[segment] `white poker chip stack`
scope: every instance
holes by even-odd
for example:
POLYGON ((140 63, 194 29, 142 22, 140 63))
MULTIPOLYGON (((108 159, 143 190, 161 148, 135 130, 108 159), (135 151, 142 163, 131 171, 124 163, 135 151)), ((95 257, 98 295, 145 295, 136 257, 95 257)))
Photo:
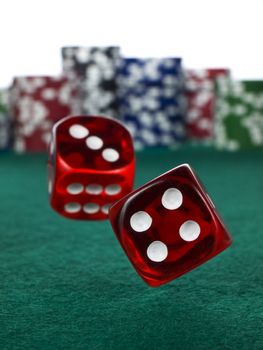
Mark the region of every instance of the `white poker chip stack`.
POLYGON ((118 66, 120 58, 120 51, 118 47, 62 47, 63 69, 63 73, 69 77, 73 81, 78 82, 79 98, 79 113, 93 115, 105 115, 111 117, 118 118, 118 102, 116 92, 117 87, 116 76, 118 66))

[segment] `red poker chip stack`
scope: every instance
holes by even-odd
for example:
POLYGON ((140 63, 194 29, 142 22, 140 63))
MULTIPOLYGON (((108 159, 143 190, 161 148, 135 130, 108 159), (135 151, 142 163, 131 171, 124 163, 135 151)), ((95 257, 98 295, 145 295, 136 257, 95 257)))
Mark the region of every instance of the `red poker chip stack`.
POLYGON ((197 141, 208 141, 212 139, 214 135, 214 118, 215 110, 214 112, 215 104, 215 80, 221 76, 228 76, 230 73, 228 69, 210 69, 194 70, 185 70, 186 99, 187 103, 186 120, 186 127, 188 138, 197 141))
POLYGON ((10 97, 11 101, 11 111, 14 123, 14 149, 18 152, 35 152, 46 151, 50 138, 50 134, 53 124, 64 117, 74 113, 74 106, 76 102, 76 90, 74 86, 66 77, 16 77, 13 81, 10 97))

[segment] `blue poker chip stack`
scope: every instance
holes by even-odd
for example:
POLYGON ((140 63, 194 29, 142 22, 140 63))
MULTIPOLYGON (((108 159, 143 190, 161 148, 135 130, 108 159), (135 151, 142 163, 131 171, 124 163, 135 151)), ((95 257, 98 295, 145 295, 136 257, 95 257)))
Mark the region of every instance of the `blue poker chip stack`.
POLYGON ((118 85, 119 111, 121 119, 129 129, 134 139, 136 149, 152 146, 172 146, 182 143, 185 139, 185 121, 184 77, 180 58, 145 59, 133 58, 122 58, 118 72, 118 85))
POLYGON ((6 150, 10 147, 11 139, 11 123, 9 111, 9 93, 8 89, 1 89, 0 92, 0 151, 6 150))

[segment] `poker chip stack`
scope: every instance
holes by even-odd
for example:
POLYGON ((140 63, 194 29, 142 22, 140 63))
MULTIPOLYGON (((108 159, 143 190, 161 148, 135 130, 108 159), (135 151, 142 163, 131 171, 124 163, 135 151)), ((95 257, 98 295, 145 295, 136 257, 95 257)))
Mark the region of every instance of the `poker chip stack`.
POLYGON ((118 47, 62 47, 63 69, 63 73, 69 77, 74 82, 78 82, 79 102, 79 113, 94 115, 105 115, 111 117, 118 118, 118 104, 116 92, 117 87, 116 78, 117 67, 118 67, 120 56, 120 51, 118 47))
POLYGON ((12 116, 14 120, 14 147, 17 152, 23 152, 46 151, 50 138, 51 129, 54 123, 65 116, 72 114, 72 108, 75 99, 76 91, 73 86, 66 77, 18 77, 14 79, 10 95, 12 116))
POLYGON ((9 110, 9 89, 1 89, 0 92, 0 151, 5 150, 6 150, 10 147, 11 139, 11 122, 9 110))
POLYGON ((186 126, 188 139, 191 141, 204 142, 213 140, 214 135, 214 126, 215 104, 215 82, 216 78, 229 76, 229 70, 225 69, 211 69, 193 70, 185 70, 185 82, 187 106, 186 115, 186 126))
POLYGON ((249 149, 263 147, 263 81, 231 81, 230 79, 222 78, 217 79, 217 100, 215 132, 215 143, 218 148, 233 151, 241 149, 249 149))
POLYGON ((118 72, 118 88, 120 115, 122 119, 130 131, 134 139, 136 149, 152 146, 169 146, 179 144, 185 139, 184 114, 184 79, 180 58, 146 59, 131 58, 123 58, 118 72))

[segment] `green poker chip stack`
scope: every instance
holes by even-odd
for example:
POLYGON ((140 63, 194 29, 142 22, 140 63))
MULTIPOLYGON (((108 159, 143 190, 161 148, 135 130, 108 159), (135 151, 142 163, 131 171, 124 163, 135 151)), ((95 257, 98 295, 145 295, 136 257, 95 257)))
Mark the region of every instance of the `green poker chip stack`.
POLYGON ((263 147, 263 81, 233 81, 229 78, 222 77, 217 80, 216 85, 217 94, 215 120, 215 144, 218 149, 225 149, 231 151, 235 151, 241 149, 251 149, 263 147))
POLYGON ((0 118, 5 118, 8 113, 8 106, 7 99, 8 99, 7 95, 7 91, 5 89, 1 89, 3 90, 0 90, 0 118))
POLYGON ((10 139, 10 120, 9 116, 8 99, 8 89, 1 89, 0 92, 0 151, 3 150, 7 149, 9 147, 10 139))

